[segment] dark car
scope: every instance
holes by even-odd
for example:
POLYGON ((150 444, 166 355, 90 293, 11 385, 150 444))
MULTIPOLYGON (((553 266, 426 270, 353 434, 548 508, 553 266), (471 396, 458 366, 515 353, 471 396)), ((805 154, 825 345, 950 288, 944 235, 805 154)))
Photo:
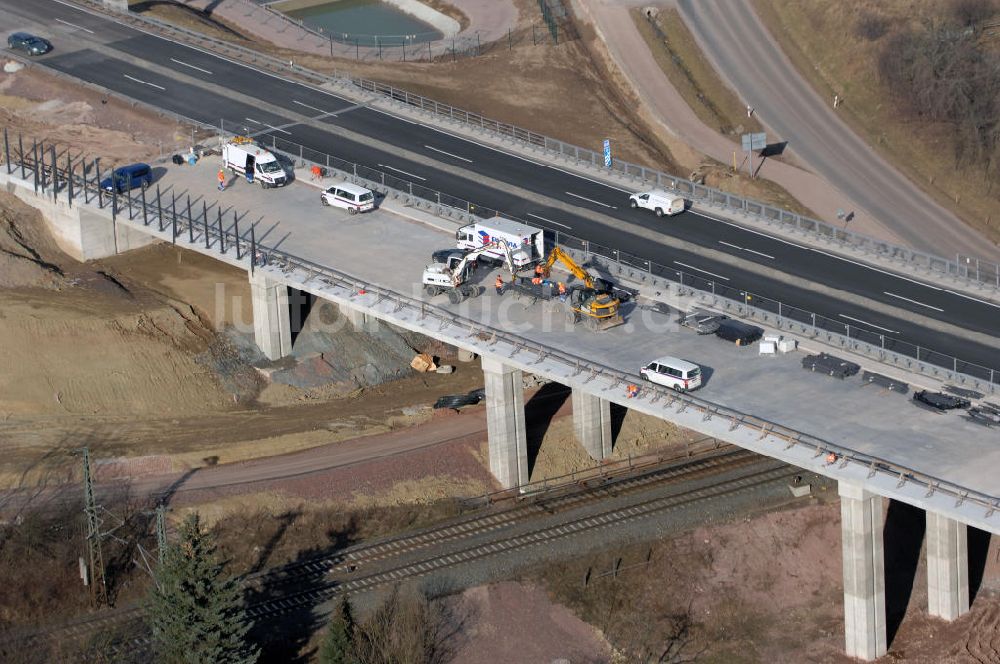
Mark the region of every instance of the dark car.
POLYGON ((8 37, 8 47, 13 50, 18 50, 23 51, 31 55, 42 55, 53 49, 51 43, 44 39, 24 32, 15 32, 8 37))
POLYGON ((756 326, 732 319, 724 319, 719 322, 719 326, 715 331, 716 336, 722 339, 733 342, 737 345, 742 346, 748 345, 760 339, 763 335, 763 329, 756 326))
POLYGON ((152 170, 148 164, 138 163, 117 168, 113 171, 112 176, 104 179, 100 183, 100 187, 106 191, 111 192, 115 189, 121 194, 129 190, 141 187, 145 190, 152 182, 152 170))

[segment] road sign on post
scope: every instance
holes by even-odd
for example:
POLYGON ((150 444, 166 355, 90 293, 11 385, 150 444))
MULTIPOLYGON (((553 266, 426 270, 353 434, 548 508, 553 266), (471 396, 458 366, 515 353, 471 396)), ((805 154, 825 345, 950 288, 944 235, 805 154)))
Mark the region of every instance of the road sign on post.
POLYGON ((766 139, 766 133, 759 133, 741 134, 741 143, 743 151, 748 154, 748 171, 751 178, 753 177, 753 160, 752 158, 754 150, 764 150, 767 144, 766 139))
POLYGON ((610 140, 606 138, 603 142, 604 164, 606 168, 611 168, 612 163, 611 150, 610 140))

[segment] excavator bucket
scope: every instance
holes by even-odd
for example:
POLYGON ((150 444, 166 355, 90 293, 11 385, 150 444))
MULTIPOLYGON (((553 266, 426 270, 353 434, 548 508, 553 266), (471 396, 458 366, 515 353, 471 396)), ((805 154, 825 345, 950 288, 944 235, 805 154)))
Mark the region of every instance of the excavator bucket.
POLYGON ((604 331, 625 323, 622 315, 616 312, 613 316, 605 317, 596 317, 588 316, 587 318, 589 327, 594 331, 604 331))

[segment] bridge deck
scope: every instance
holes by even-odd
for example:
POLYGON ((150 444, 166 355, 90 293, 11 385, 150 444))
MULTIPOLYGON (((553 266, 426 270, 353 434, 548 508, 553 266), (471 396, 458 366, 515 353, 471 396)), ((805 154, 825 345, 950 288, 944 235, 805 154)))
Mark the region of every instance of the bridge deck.
MULTIPOLYGON (((432 299, 433 303, 548 345, 636 374, 640 365, 666 353, 696 362, 704 368, 705 384, 697 396, 796 429, 992 496, 1000 496, 1000 431, 971 423, 955 412, 941 414, 914 407, 909 398, 861 383, 858 377, 844 381, 802 370, 800 352, 774 356, 759 356, 757 344, 743 349, 712 336, 700 336, 678 325, 675 318, 653 310, 644 299, 623 308, 627 325, 597 334, 569 324, 559 303, 530 303, 510 295, 498 298, 491 287, 496 274, 483 271, 478 276, 486 295, 452 307, 442 295, 432 299)), ((217 160, 207 159, 197 166, 171 167, 159 181, 162 186, 249 212, 240 225, 255 221, 257 241, 405 294, 421 298, 420 275, 433 250, 454 246, 451 234, 382 210, 351 217, 343 211, 320 207, 318 189, 300 183, 267 192, 239 180, 221 194, 214 189, 217 160)))

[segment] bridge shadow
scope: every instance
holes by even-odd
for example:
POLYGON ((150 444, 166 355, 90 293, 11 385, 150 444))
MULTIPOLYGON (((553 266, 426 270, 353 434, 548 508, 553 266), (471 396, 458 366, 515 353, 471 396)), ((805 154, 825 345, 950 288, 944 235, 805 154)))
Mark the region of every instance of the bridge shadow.
POLYGON ((991 533, 969 526, 967 532, 967 543, 969 592, 970 604, 974 601, 980 590, 984 579, 988 558, 991 537, 991 533))
POLYGON ((912 594, 921 555, 926 528, 926 514, 924 510, 895 500, 890 500, 883 527, 884 566, 885 572, 885 606, 887 642, 891 644, 896 635, 904 617, 912 594))
POLYGON ((294 349, 296 341, 303 330, 307 320, 311 312, 317 301, 317 297, 312 293, 292 287, 288 287, 288 296, 289 316, 291 332, 291 341, 294 349))
POLYGON ((556 414, 563 406, 571 393, 570 388, 557 383, 548 383, 540 388, 528 401, 525 405, 526 439, 528 470, 529 478, 534 467, 544 436, 556 414))

